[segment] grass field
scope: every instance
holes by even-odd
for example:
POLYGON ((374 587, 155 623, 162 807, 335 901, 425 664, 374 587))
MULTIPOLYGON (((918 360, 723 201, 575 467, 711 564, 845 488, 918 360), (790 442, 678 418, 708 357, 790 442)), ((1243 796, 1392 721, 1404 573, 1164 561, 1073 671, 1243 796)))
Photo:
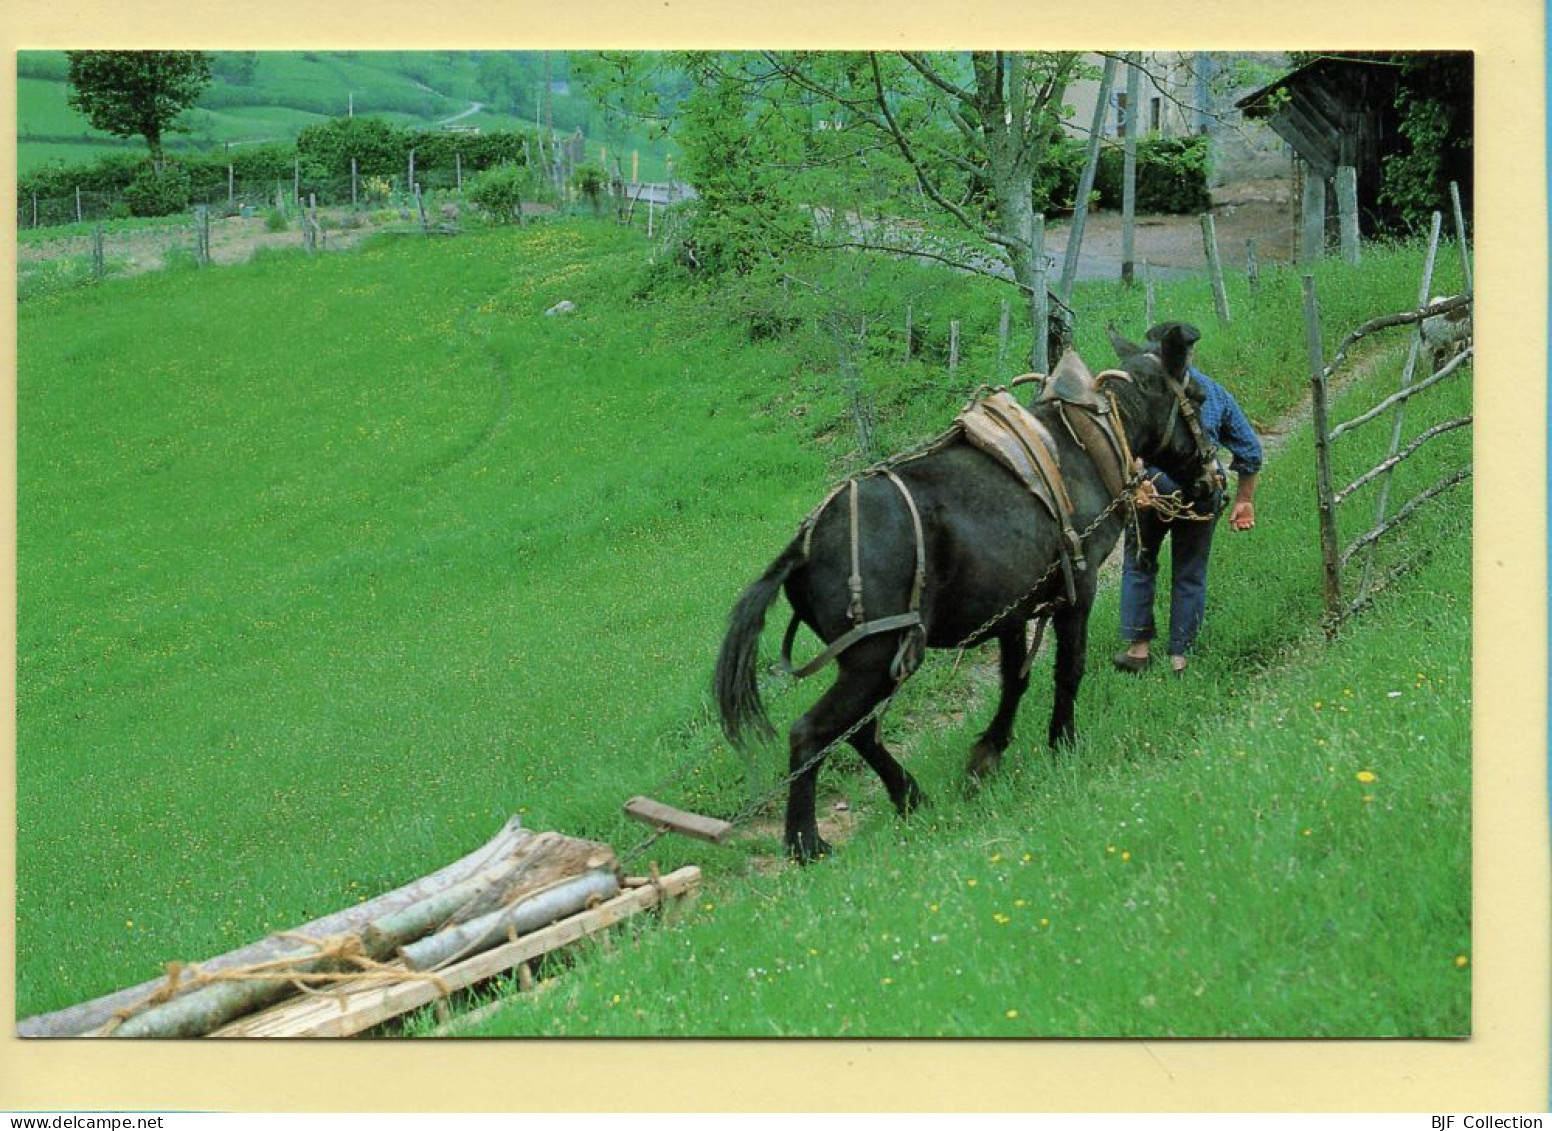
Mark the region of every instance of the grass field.
MULTIPOLYGON (((621 801, 643 791, 706 813, 736 812, 747 798, 746 768, 715 732, 706 685, 728 607, 856 453, 829 336, 800 329, 750 338, 751 307, 773 296, 657 287, 639 236, 607 225, 552 225, 328 256, 268 255, 243 268, 163 273, 30 300, 19 311, 18 1011, 53 1010, 355 902, 429 871, 484 841, 506 816, 630 848, 644 832, 618 814, 621 801), (541 316, 562 297, 580 306, 568 320, 541 316)), ((1049 703, 1048 666, 1039 665, 1007 772, 974 798, 961 795, 959 769, 985 703, 985 666, 938 656, 911 682, 885 728, 935 802, 902 824, 848 753, 825 771, 825 797, 850 801, 858 829, 836 858, 809 870, 756 868, 778 845, 774 827, 728 849, 663 840, 651 852, 663 869, 700 862, 709 885, 688 916, 611 953, 587 952, 567 977, 488 1021, 490 1032, 534 1034, 1101 1035, 1453 1035, 1470 1026, 1469 495, 1461 490, 1410 531, 1414 572, 1331 647, 1321 643, 1308 442, 1296 435, 1267 471, 1257 532, 1221 540, 1205 647, 1188 680, 1124 680, 1103 668, 1117 624, 1113 597, 1097 606, 1076 747, 1054 758, 1036 744, 1049 703)), ((980 377, 995 375, 997 289, 933 270, 877 266, 856 291, 882 315, 911 294, 930 336, 953 314, 966 324, 964 369, 952 379, 929 360, 900 366, 876 335, 860 369, 891 446, 941 430, 980 377)), ((1301 332, 1294 279, 1272 274, 1258 299, 1236 293, 1237 324, 1204 340, 1200 359, 1263 423, 1283 418, 1303 395, 1301 332)), ((1417 251, 1376 249, 1360 277, 1322 270, 1328 332, 1407 305, 1416 292, 1417 251)), ((1097 363, 1106 318, 1140 332, 1140 295, 1080 288, 1081 350, 1097 363)), ((1205 286, 1163 286, 1160 309, 1211 324, 1205 286)), ((777 721, 794 718, 818 689, 771 688, 777 721)), ((1465 381, 1412 423, 1470 404, 1465 381)), ((1394 384, 1394 364, 1375 357, 1367 392, 1394 384)), ((755 776, 773 781, 784 757, 771 747, 755 776)), ((1414 487, 1439 466, 1407 469, 1414 487)))
MULTIPOLYGON (((429 128, 490 98, 479 91, 477 53, 414 51, 299 52, 261 51, 246 83, 233 82, 218 67, 215 81, 180 121, 181 132, 167 135, 167 145, 209 151, 225 145, 291 141, 304 127, 351 113, 380 117, 406 127, 429 128)), ((63 51, 22 52, 18 85, 18 171, 21 176, 52 160, 71 164, 88 162, 109 153, 144 149, 139 139, 121 140, 91 128, 87 120, 68 106, 67 65, 63 51)), ((640 151, 643 178, 662 178, 665 147, 642 136, 608 126, 596 117, 580 89, 552 95, 551 107, 561 133, 570 133, 569 123, 586 120, 595 158, 597 143, 626 151, 640 151)), ((532 129, 533 118, 498 112, 489 105, 461 122, 487 130, 532 129)), ((553 66, 562 74, 565 53, 557 53, 553 66)), ((525 86, 528 110, 533 100, 525 86)))

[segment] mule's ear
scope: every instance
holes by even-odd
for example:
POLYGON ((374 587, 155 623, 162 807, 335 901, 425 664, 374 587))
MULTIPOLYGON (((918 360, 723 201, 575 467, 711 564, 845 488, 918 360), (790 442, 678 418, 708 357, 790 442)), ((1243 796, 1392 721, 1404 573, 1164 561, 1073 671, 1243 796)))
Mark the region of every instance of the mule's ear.
POLYGON ((1122 336, 1116 329, 1112 322, 1106 326, 1106 332, 1119 360, 1123 362, 1136 355, 1145 352, 1145 348, 1134 343, 1122 336))
POLYGON ((1160 357, 1168 373, 1177 380, 1185 375, 1191 347, 1200 339, 1200 333, 1195 327, 1185 323, 1171 323, 1166 325, 1158 339, 1160 357))

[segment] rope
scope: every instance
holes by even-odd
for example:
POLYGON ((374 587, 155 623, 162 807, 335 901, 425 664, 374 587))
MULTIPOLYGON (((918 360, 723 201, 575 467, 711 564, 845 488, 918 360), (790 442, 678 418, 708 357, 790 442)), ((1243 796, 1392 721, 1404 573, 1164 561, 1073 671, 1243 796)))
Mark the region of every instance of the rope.
POLYGON ((301 993, 318 994, 316 986, 348 982, 396 982, 406 980, 430 981, 444 997, 452 991, 436 973, 412 971, 402 965, 378 961, 365 954, 358 935, 339 935, 318 939, 286 933, 276 936, 314 947, 314 953, 289 955, 220 971, 205 971, 195 964, 176 961, 166 964, 167 982, 136 1002, 118 1010, 100 1031, 100 1036, 109 1036, 132 1017, 199 989, 213 984, 255 982, 289 983, 301 993), (304 970, 299 967, 321 962, 347 964, 351 969, 304 970))

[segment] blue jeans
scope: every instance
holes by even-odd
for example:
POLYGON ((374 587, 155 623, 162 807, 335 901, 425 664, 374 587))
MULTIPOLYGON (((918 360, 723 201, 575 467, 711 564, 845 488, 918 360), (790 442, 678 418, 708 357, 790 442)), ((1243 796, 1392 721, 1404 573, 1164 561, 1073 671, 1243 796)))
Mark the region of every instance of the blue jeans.
POLYGON ((1154 613, 1155 588, 1159 558, 1165 537, 1169 535, 1172 572, 1170 610, 1169 655, 1186 655, 1200 630, 1206 610, 1208 562, 1216 521, 1179 520, 1172 522, 1161 520, 1145 509, 1137 511, 1137 530, 1128 523, 1124 542, 1121 593, 1120 636, 1125 642, 1150 641, 1157 635, 1154 613))

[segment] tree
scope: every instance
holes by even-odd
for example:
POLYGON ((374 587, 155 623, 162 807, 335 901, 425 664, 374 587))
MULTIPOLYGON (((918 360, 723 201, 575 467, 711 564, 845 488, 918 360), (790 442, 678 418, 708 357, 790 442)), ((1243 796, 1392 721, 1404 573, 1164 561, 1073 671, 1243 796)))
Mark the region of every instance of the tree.
POLYGON ((193 104, 211 80, 210 56, 203 51, 132 51, 84 50, 68 52, 69 105, 86 116, 94 127, 120 137, 144 136, 155 168, 160 171, 163 164, 163 133, 177 130, 177 118, 193 104))
MULTIPOLYGON (((746 240, 739 253, 719 256, 723 263, 744 264, 752 254, 778 255, 806 225, 793 221, 805 208, 834 220, 826 246, 864 248, 942 260, 1012 280, 1030 301, 1031 328, 1039 336, 1049 332, 1038 313, 1045 305, 1035 183, 1061 144, 1063 105, 1068 85, 1086 72, 1076 53, 767 52, 755 53, 690 53, 657 58, 657 68, 679 69, 693 80, 696 89, 680 106, 674 128, 700 198, 701 221, 713 225, 728 252, 732 237, 746 240), (881 214, 886 204, 892 216, 933 215, 958 233, 929 242, 902 238, 897 225, 881 214), (709 196, 696 173, 713 181, 709 196), (987 269, 987 259, 1001 260, 1001 268, 987 269)), ((651 115, 651 83, 638 66, 620 56, 604 56, 593 74, 613 73, 612 91, 589 91, 633 113, 651 115)))

